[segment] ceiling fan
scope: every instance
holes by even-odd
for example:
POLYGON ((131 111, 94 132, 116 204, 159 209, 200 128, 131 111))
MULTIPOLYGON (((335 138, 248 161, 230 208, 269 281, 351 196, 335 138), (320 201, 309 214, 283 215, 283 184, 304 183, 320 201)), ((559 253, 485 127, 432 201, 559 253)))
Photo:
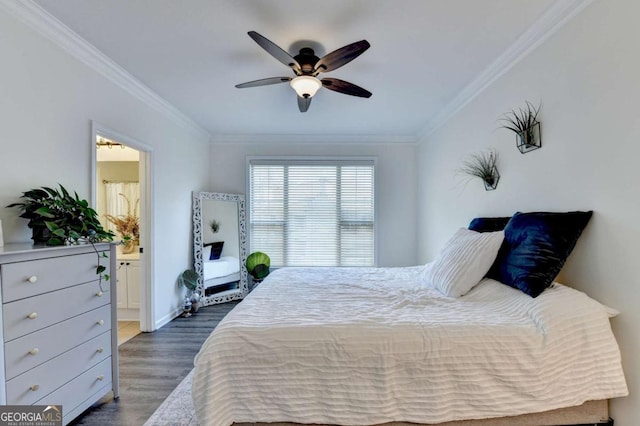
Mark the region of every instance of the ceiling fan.
POLYGON ((312 98, 321 87, 341 93, 360 97, 369 98, 372 93, 354 84, 335 78, 317 78, 318 74, 332 71, 348 63, 359 56, 371 46, 366 40, 358 41, 338 49, 320 58, 316 56, 313 49, 306 47, 300 49, 299 54, 293 57, 283 49, 255 31, 249 31, 248 35, 259 45, 271 55, 279 61, 292 69, 296 77, 274 77, 256 80, 236 85, 235 88, 247 88, 289 82, 297 94, 298 105, 300 112, 307 112, 312 98))

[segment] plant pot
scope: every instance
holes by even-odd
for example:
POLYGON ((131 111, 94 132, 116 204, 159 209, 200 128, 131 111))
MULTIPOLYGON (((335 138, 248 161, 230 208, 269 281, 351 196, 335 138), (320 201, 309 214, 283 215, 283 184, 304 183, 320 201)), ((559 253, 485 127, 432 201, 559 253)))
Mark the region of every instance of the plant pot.
POLYGON ((541 148, 541 142, 540 123, 536 122, 533 126, 521 132, 517 133, 517 146, 520 152, 523 154, 539 148, 541 148))
POLYGON ((51 233, 47 227, 43 226, 36 226, 32 228, 32 238, 34 245, 44 245, 48 242, 51 237, 51 233))
POLYGON ((135 250, 135 242, 134 240, 130 240, 125 242, 122 248, 122 253, 125 254, 129 254, 134 252, 135 250))
POLYGON ((494 165, 493 169, 493 175, 491 179, 487 179, 483 180, 484 185, 486 191, 495 190, 497 187, 500 178, 500 174, 499 174, 497 169, 494 165))

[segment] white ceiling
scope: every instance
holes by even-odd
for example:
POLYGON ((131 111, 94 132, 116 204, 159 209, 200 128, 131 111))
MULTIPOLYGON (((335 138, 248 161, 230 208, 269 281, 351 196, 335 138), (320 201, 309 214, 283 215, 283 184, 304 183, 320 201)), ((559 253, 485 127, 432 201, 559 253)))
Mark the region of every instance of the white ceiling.
POLYGON ((291 0, 35 0, 38 4, 210 133, 214 140, 235 139, 259 135, 373 135, 391 140, 414 140, 475 81, 543 18, 559 3, 578 3, 583 0, 421 0, 327 0, 320 2, 291 0), (255 30, 295 56, 303 40, 310 40, 318 57, 352 42, 366 38, 372 47, 350 64, 325 75, 346 80, 373 92, 371 99, 353 97, 322 89, 316 95, 307 114, 298 112, 294 91, 286 84, 236 90, 235 84, 261 78, 292 75, 291 71, 259 47, 246 33, 255 30))

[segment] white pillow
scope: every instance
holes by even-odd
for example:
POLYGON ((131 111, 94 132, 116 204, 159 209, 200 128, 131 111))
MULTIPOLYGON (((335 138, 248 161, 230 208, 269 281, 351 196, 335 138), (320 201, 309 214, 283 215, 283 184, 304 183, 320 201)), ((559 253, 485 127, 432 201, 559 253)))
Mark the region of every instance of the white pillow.
POLYGON ((208 245, 203 247, 202 255, 203 257, 203 261, 205 262, 210 260, 210 258, 212 247, 211 245, 208 245))
POLYGON ((481 281, 493 263, 504 238, 504 231, 481 233, 464 228, 460 228, 452 237, 441 250, 433 262, 426 267, 423 278, 428 284, 447 296, 454 297, 459 297, 465 294, 481 281))

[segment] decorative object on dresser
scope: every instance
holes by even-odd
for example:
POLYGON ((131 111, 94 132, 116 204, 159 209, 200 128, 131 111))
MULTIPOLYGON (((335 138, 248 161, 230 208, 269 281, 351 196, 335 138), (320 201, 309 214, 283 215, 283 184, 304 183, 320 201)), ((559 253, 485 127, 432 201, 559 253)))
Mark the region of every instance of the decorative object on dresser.
POLYGON ((526 109, 520 108, 518 112, 514 110, 505 114, 500 120, 505 123, 500 127, 513 131, 517 137, 517 147, 522 154, 532 151, 541 147, 541 138, 540 123, 537 119, 541 104, 536 108, 528 101, 526 101, 526 109))
POLYGON ((496 151, 490 148, 489 150, 471 154, 463 163, 459 170, 460 173, 473 177, 477 177, 482 180, 486 191, 495 190, 500 178, 497 168, 497 162, 498 156, 496 151))
POLYGON ((112 241, 114 234, 104 229, 99 221, 97 214, 89 205, 88 201, 79 198, 78 194, 74 192, 74 197, 60 184, 58 189, 44 187, 25 191, 21 197, 26 201, 8 205, 7 207, 20 207, 21 211, 20 217, 29 219, 28 226, 32 231, 34 244, 43 244, 53 246, 83 242, 112 241))
POLYGON ((201 296, 202 306, 242 299, 248 292, 248 282, 247 271, 245 267, 246 250, 245 199, 243 194, 214 193, 210 192, 192 192, 194 269, 198 276, 198 284, 195 291, 201 296), (215 235, 213 228, 208 220, 213 217, 220 224, 224 223, 215 235))
POLYGON ((0 252, 1 318, 0 371, 0 404, 17 405, 63 405, 63 423, 67 424, 93 404, 111 392, 115 398, 119 397, 115 269, 116 250, 113 244, 98 243, 55 247, 24 244, 7 244, 0 252), (108 281, 96 275, 96 250, 99 254, 98 259, 109 277, 108 281))

